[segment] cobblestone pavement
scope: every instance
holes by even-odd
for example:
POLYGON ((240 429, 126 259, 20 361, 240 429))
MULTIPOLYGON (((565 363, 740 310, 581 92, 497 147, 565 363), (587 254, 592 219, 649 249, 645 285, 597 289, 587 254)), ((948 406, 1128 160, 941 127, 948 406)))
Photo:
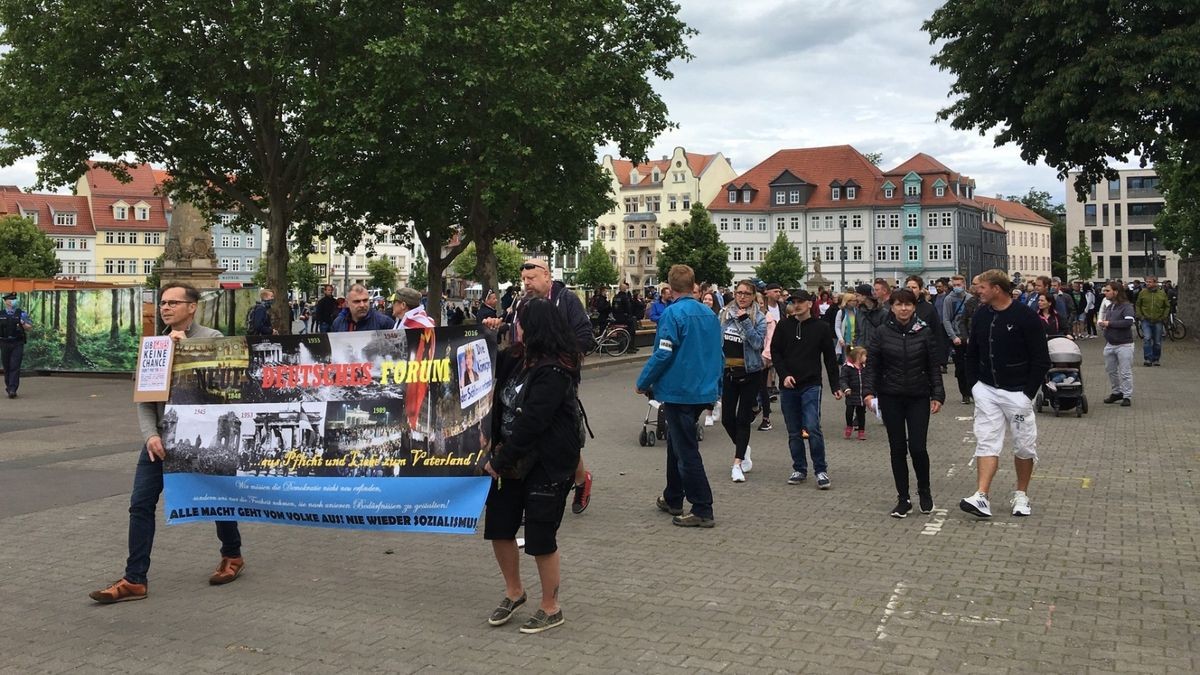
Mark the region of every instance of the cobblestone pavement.
MULTIPOLYGON (((635 442, 647 404, 632 392, 636 363, 588 371, 582 391, 597 437, 584 453, 596 477, 593 506, 582 516, 566 515, 562 529, 564 626, 534 637, 517 633, 518 620, 495 630, 484 622, 503 590, 489 547, 479 536, 400 535, 259 525, 243 526, 247 572, 235 584, 210 588, 205 579, 218 560, 217 541, 208 523, 159 528, 148 600, 112 606, 94 606, 85 594, 119 577, 125 556, 126 510, 137 442, 128 381, 28 377, 19 398, 0 407, 0 563, 4 602, 0 615, 0 672, 504 672, 605 673, 788 672, 1200 672, 1200 520, 1196 516, 1200 439, 1196 424, 1200 345, 1168 343, 1162 369, 1136 367, 1134 408, 1101 405, 1107 390, 1098 340, 1083 344, 1091 413, 1082 418, 1039 415, 1041 459, 1032 489, 1033 517, 1008 517, 1006 488, 1014 479, 1006 448, 994 494, 997 518, 980 523, 957 510, 956 501, 973 491, 970 408, 952 399, 930 428, 936 512, 896 521, 886 515, 894 500, 883 427, 872 420, 867 442, 841 439, 842 404, 825 397, 833 489, 785 485, 789 465, 781 415, 773 432, 753 432, 754 470, 743 485, 729 482, 730 444, 718 428, 710 428, 702 449, 716 497, 716 529, 678 529, 652 505, 663 484, 664 445, 643 449, 635 442)), ((522 566, 532 596, 538 591, 531 559, 522 566)))

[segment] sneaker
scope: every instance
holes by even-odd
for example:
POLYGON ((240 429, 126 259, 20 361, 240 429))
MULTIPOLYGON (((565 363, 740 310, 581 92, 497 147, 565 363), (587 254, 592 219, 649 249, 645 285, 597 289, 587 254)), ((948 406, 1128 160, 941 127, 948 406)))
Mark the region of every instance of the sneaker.
POLYGON ((745 456, 741 462, 741 466, 743 473, 747 473, 751 472, 753 465, 751 457, 751 447, 747 445, 745 456))
POLYGON ((769 419, 764 417, 761 423, 758 428, 759 431, 769 431, 773 429, 773 425, 771 423, 769 419))
POLYGON ((745 482, 745 477, 744 472, 741 466, 737 464, 732 466, 731 475, 732 481, 736 483, 740 483, 745 482))
POLYGON ((857 439, 860 441, 865 441, 867 438, 865 429, 860 429, 857 434, 857 439))
POLYGON ((978 491, 971 496, 960 501, 960 507, 963 511, 982 518, 990 518, 992 515, 989 502, 986 494, 978 491))
POLYGON ((229 583, 238 578, 244 569, 244 560, 241 556, 235 557, 227 557, 223 556, 217 568, 208 580, 211 585, 221 585, 229 583))
POLYGON ((1123 397, 1120 404, 1121 407, 1131 407, 1132 403, 1131 398, 1123 397))
POLYGON ((146 584, 134 584, 122 578, 106 588, 89 593, 89 597, 97 603, 108 604, 145 599, 148 594, 146 584))
POLYGON ((491 615, 488 620, 489 625, 494 626, 500 626, 506 624, 512 617, 515 610, 526 602, 527 598, 524 592, 519 599, 513 600, 505 596, 491 615))
POLYGON ((787 481, 788 485, 795 485, 806 481, 807 475, 804 473, 797 471, 792 472, 787 481))
POLYGON ((931 513, 934 508, 934 502, 932 496, 929 494, 919 494, 919 504, 921 513, 926 514, 931 513))
POLYGON ((582 514, 587 508, 590 503, 590 496, 592 485, 592 476, 590 472, 585 472, 585 481, 581 484, 576 484, 575 489, 575 494, 571 509, 574 514, 582 514))
POLYGON ((971 398, 967 396, 963 396, 962 399, 962 404, 966 405, 971 404, 971 398))
POLYGON ((852 435, 853 431, 853 427, 847 426, 844 430, 844 438, 846 439, 850 439, 852 435))
POLYGON ((826 472, 819 472, 816 474, 817 482, 817 487, 822 490, 830 489, 830 478, 826 472))
POLYGON ((673 525, 684 527, 691 527, 712 528, 715 524, 715 519, 702 517, 690 512, 685 515, 677 515, 672 520, 673 525))
POLYGON ((1013 516, 1031 516, 1031 508, 1029 499, 1026 493, 1022 491, 1015 491, 1011 500, 1013 516))
POLYGON ((1150 367, 1152 366, 1152 362, 1148 361, 1144 361, 1144 367, 1150 367))
POLYGON ((895 507, 890 511, 890 516, 896 518, 905 518, 912 509, 911 501, 907 499, 899 499, 895 507))
MULTIPOLYGON (((1158 361, 1155 361, 1151 364, 1155 367, 1160 367, 1161 365, 1162 364, 1158 361)), ((15 398, 15 391, 13 397, 15 398)))
POLYGON ((547 615, 543 610, 539 609, 536 613, 525 622, 519 629, 521 633, 530 634, 539 633, 557 626, 562 625, 565 621, 561 609, 551 615, 547 615))
POLYGON ((659 496, 656 501, 656 505, 658 509, 674 516, 682 515, 683 511, 682 507, 671 507, 662 496, 659 496))
POLYGON ((1116 403, 1123 400, 1125 398, 1120 394, 1114 393, 1103 399, 1103 403, 1108 404, 1116 403))

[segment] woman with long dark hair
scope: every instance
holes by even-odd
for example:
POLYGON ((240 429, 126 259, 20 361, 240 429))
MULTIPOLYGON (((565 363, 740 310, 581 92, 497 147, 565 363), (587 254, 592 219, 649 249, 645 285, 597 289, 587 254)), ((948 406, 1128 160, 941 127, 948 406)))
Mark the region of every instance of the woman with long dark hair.
POLYGON ((1108 302, 1097 325, 1102 329, 1106 344, 1103 350, 1106 370, 1110 383, 1111 393, 1103 402, 1107 404, 1119 403, 1124 407, 1132 406, 1133 382, 1132 364, 1134 349, 1134 341, 1133 328, 1136 320, 1133 306, 1129 301, 1124 287, 1119 282, 1110 281, 1101 288, 1105 298, 1108 302))
POLYGON ((518 341, 499 355, 493 406, 493 447, 490 459, 483 469, 494 478, 486 501, 484 537, 492 542, 493 551, 505 581, 505 596, 488 621, 493 627, 508 623, 514 611, 527 600, 521 578, 516 533, 525 520, 525 552, 535 558, 542 589, 540 608, 520 629, 522 633, 536 633, 563 624, 564 618, 559 604, 560 564, 556 537, 580 455, 579 410, 576 397, 580 362, 574 335, 550 301, 537 297, 523 302, 517 316, 518 341))
POLYGON ((1038 293, 1037 302, 1037 313, 1043 324, 1048 338, 1061 337, 1071 337, 1068 331, 1069 326, 1057 312, 1055 299, 1045 292, 1038 293))

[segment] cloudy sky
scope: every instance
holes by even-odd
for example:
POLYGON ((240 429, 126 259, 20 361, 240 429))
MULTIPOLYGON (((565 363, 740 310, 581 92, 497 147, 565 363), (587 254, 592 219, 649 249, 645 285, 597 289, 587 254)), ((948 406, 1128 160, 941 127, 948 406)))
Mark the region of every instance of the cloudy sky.
POLYGON ((947 93, 953 78, 929 63, 935 50, 919 27, 941 3, 937 0, 890 0, 886 3, 818 0, 757 0, 732 4, 723 0, 680 0, 683 19, 700 33, 689 42, 695 59, 674 65, 675 78, 659 86, 677 128, 664 134, 649 154, 653 158, 668 154, 677 146, 704 153, 723 152, 742 173, 780 149, 849 144, 864 153, 882 152, 885 171, 919 152, 930 154, 954 170, 975 178, 979 195, 1024 194, 1032 187, 1050 192, 1057 202, 1065 200, 1065 189, 1054 170, 1042 164, 1031 166, 1022 161, 1015 146, 993 147, 992 134, 953 130, 948 122, 936 120, 937 111, 948 104, 947 93))

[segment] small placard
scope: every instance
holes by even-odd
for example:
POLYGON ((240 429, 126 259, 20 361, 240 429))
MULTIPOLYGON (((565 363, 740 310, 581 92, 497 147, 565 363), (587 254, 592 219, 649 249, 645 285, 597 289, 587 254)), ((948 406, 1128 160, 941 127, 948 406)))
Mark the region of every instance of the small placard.
POLYGON ((169 399, 174 343, 170 336, 151 336, 142 338, 136 366, 134 400, 138 402, 165 402, 169 399))

